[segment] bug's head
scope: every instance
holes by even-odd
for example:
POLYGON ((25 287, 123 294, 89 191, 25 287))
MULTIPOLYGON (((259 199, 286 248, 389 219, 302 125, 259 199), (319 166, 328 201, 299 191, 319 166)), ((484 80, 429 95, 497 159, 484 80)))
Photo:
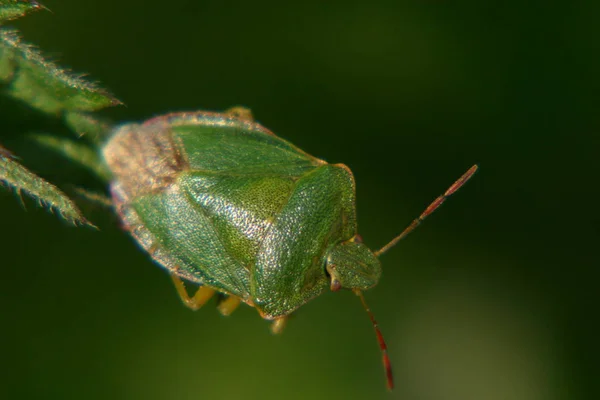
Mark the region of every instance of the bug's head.
POLYGON ((361 240, 357 237, 355 239, 340 243, 332 247, 327 255, 326 264, 326 268, 331 280, 331 291, 337 291, 343 288, 362 290, 368 289, 376 285, 379 280, 381 273, 381 265, 379 260, 369 248, 363 244, 361 240))

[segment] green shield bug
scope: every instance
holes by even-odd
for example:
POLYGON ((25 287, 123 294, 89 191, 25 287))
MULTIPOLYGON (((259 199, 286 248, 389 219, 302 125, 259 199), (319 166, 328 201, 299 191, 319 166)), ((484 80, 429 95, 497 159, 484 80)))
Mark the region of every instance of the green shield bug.
POLYGON ((273 321, 272 332, 280 333, 289 315, 305 303, 328 290, 350 289, 359 297, 373 324, 382 352, 388 387, 393 388, 391 367, 385 343, 373 315, 366 304, 361 292, 376 285, 381 275, 379 256, 408 234, 474 174, 478 166, 472 167, 398 236, 379 250, 373 251, 364 245, 357 231, 354 178, 349 168, 342 164, 330 164, 306 153, 252 120, 249 110, 235 108, 223 113, 200 112, 170 114, 154 118, 142 124, 128 124, 117 128, 103 149, 104 158, 112 174, 111 193, 116 210, 124 226, 155 261, 169 272, 184 303, 192 309, 198 309, 216 293, 223 295, 217 309, 227 316, 242 302, 256 308, 263 318, 273 321), (195 283, 200 287, 193 296, 188 295, 183 281, 195 283))

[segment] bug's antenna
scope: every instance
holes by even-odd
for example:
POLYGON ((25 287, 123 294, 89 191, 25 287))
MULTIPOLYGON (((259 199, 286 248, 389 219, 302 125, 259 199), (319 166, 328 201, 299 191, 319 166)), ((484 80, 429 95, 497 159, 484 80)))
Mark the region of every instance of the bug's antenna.
POLYGON ((440 206, 444 203, 447 198, 453 194, 465 184, 475 173, 478 169, 478 165, 474 165, 466 172, 446 190, 446 192, 434 200, 419 217, 412 221, 412 223, 399 235, 393 239, 387 244, 380 249, 374 252, 375 256, 379 256, 387 251, 405 237, 423 222, 424 219, 430 215, 440 206))
POLYGON ((359 297, 363 306, 368 314, 371 321, 375 330, 378 342, 382 352, 383 365, 385 370, 387 387, 391 391, 394 387, 393 374, 390 360, 387 351, 387 346, 384 339, 382 334, 375 319, 362 294, 360 290, 354 289, 354 293, 359 297))

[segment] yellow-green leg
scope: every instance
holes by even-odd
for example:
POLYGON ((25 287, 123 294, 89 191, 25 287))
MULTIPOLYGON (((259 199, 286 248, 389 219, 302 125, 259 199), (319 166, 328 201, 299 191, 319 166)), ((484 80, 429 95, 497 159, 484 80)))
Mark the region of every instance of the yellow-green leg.
POLYGON ((187 291, 183 282, 179 277, 175 275, 171 275, 172 280, 179 295, 183 303, 188 307, 193 310, 197 310, 201 307, 215 294, 215 290, 209 287, 205 286, 200 286, 197 290, 194 295, 190 297, 187 291))
POLYGON ((240 106, 235 106, 237 107, 232 107, 226 110, 225 111, 224 113, 240 119, 248 121, 253 122, 254 120, 251 110, 248 108, 240 106))
POLYGON ((283 329, 284 329, 287 322, 288 317, 284 316, 274 320, 271 325, 271 332, 274 334, 278 334, 282 333, 283 329))
POLYGON ((228 297, 224 299, 218 304, 217 308, 220 313, 225 316, 229 316, 240 304, 241 303, 241 299, 239 297, 235 296, 228 296, 228 297))

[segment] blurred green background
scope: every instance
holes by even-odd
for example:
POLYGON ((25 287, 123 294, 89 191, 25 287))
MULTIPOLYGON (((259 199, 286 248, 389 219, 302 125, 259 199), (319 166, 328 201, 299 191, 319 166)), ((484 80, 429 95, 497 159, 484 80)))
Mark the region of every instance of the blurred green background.
MULTIPOLYGON (((25 38, 76 71, 90 73, 127 105, 103 113, 115 121, 141 120, 164 112, 201 109, 220 110, 236 105, 247 105, 265 126, 317 157, 348 164, 356 175, 360 232, 368 245, 378 248, 400 231, 474 162, 482 168, 475 178, 411 236, 383 257, 384 274, 379 286, 365 294, 388 342, 398 389, 387 394, 374 332, 358 300, 350 292, 329 293, 302 307, 281 337, 272 336, 255 311, 245 306, 226 319, 210 305, 194 313, 181 304, 166 274, 152 263, 120 229, 115 218, 100 208, 84 205, 85 213, 101 230, 72 228, 26 199, 24 208, 9 191, 0 191, 1 224, 0 337, 0 399, 444 399, 529 400, 598 398, 597 274, 600 215, 598 210, 600 49, 599 2, 401 1, 189 1, 45 0, 49 9, 15 22, 25 38)), ((85 172, 62 170, 59 164, 31 156, 17 141, 31 128, 34 113, 5 99, 0 102, 1 140, 33 168, 55 182, 99 189, 85 172)))

